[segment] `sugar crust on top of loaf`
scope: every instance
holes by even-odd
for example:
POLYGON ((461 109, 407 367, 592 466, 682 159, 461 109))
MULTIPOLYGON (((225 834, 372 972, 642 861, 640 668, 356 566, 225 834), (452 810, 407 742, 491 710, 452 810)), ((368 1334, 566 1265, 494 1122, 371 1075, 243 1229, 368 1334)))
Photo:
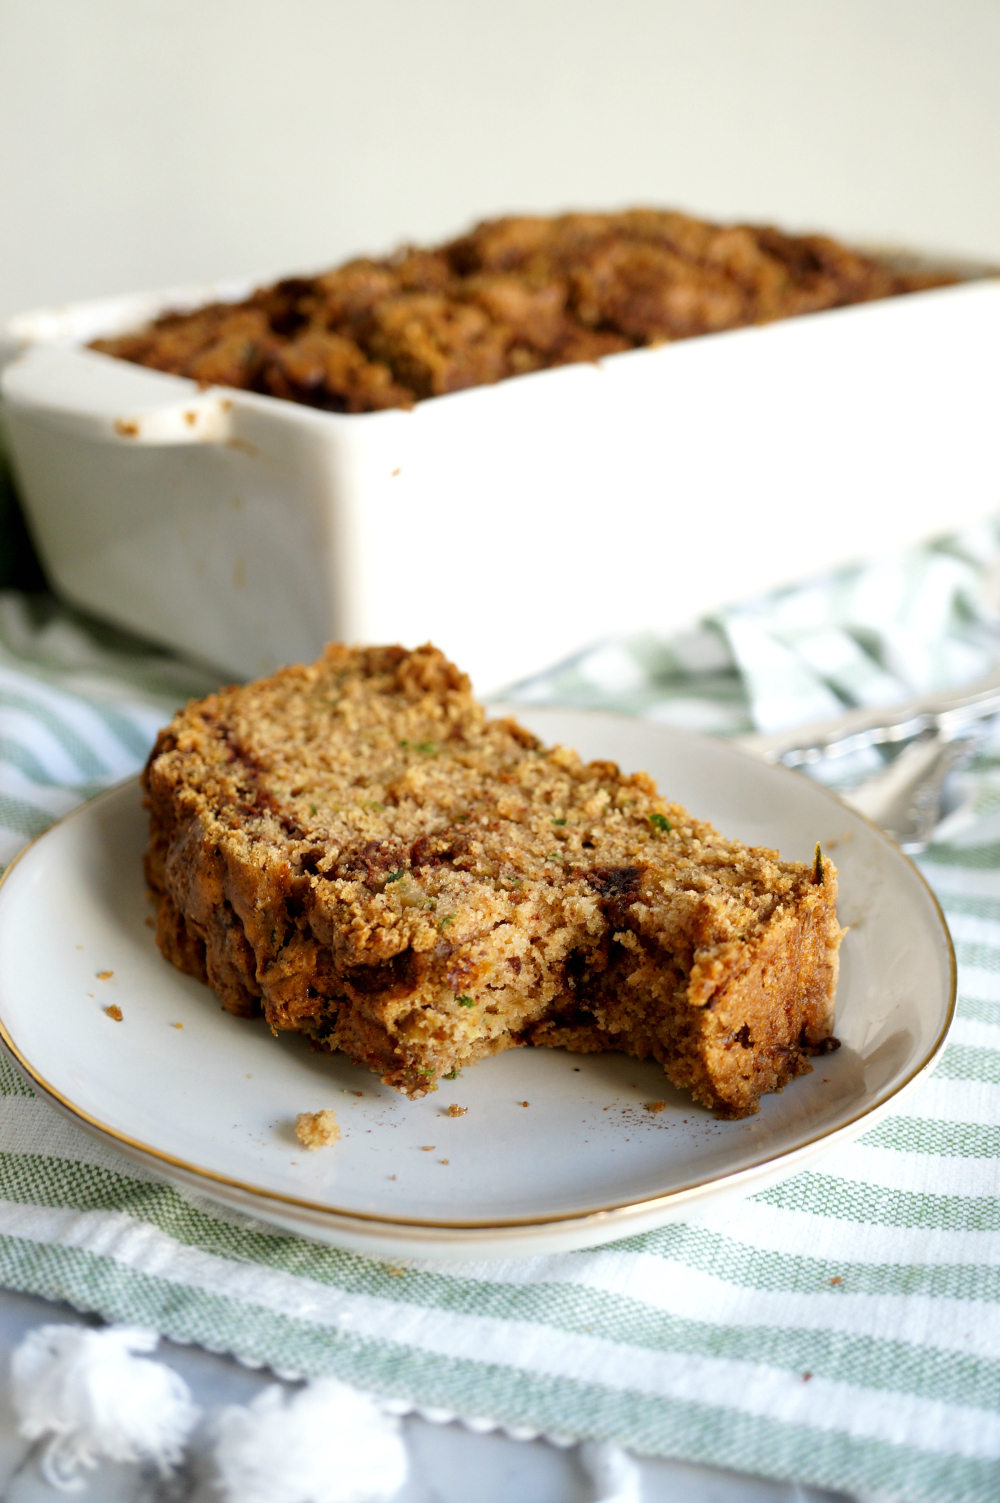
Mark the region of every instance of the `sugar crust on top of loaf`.
POLYGON ((146 329, 95 341, 92 347, 106 354, 210 384, 248 389, 329 410, 353 413, 412 406, 416 401, 554 366, 594 360, 617 352, 921 290, 955 280, 948 274, 902 269, 822 235, 791 235, 769 226, 712 224, 672 210, 642 208, 616 213, 572 213, 559 216, 512 216, 485 222, 448 244, 429 249, 409 246, 385 258, 361 257, 316 276, 296 276, 258 290, 240 303, 215 303, 195 310, 166 312, 146 329))

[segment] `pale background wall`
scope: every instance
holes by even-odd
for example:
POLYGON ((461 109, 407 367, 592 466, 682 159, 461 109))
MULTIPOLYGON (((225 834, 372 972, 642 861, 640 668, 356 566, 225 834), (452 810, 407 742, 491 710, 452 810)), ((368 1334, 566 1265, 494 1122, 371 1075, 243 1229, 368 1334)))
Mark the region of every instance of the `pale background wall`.
POLYGON ((222 276, 309 268, 409 238, 430 240, 497 211, 652 202, 833 230, 845 235, 1000 257, 1000 0, 429 0, 0 0, 0 315, 46 302, 222 276))

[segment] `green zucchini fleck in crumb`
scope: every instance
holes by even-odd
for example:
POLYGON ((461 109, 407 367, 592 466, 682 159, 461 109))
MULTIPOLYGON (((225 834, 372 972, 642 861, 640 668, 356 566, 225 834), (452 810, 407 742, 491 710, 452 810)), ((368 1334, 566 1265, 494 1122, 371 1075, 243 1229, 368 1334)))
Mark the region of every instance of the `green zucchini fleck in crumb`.
POLYGON ((456 998, 459 1005, 463 1007, 470 1008, 475 1005, 474 999, 466 995, 461 995, 456 998))
POLYGON ((649 818, 649 822, 657 829, 663 832, 670 832, 672 827, 666 817, 658 813, 654 813, 649 818))

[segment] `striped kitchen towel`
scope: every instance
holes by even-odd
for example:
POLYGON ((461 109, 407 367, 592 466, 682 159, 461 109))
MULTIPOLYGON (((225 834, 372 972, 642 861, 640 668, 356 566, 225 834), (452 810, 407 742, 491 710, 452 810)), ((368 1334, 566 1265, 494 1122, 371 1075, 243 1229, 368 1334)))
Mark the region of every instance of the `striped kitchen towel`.
MULTIPOLYGON (((959 1017, 940 1066, 897 1115, 782 1186, 596 1251, 524 1261, 396 1268, 283 1234, 160 1183, 56 1117, 6 1062, 0 1069, 0 1277, 6 1284, 295 1374, 331 1373, 440 1417, 455 1415, 528 1433, 606 1439, 635 1449, 841 1489, 869 1498, 995 1502, 1000 1490, 1000 734, 962 775, 957 806, 922 864, 951 921, 961 963, 959 1017)), ((989 529, 741 607, 668 642, 653 636, 597 646, 513 692, 513 698, 622 709, 722 733, 778 726, 973 676, 1000 658, 992 565, 1000 529, 989 529)), ((139 767, 155 731, 181 697, 210 687, 206 675, 43 601, 0 594, 0 854, 3 860, 72 804, 139 767)))

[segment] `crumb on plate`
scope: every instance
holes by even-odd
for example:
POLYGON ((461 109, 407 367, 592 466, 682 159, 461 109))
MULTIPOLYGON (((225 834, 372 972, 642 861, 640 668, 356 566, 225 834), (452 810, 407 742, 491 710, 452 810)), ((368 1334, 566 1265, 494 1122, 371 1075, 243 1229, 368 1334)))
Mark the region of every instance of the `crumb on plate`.
POLYGON ((451 1103, 444 1114, 450 1117, 455 1118, 465 1115, 468 1109, 460 1106, 455 1103, 451 1103))
POLYGON ((335 1143, 341 1135, 335 1112, 329 1109, 324 1109, 317 1112, 307 1112, 299 1113, 296 1118, 296 1136, 302 1145, 308 1149, 313 1150, 335 1143))
POLYGON ((115 1021, 123 1021, 123 1015, 120 1007, 116 1004, 112 1004, 104 1009, 107 1015, 115 1021))

